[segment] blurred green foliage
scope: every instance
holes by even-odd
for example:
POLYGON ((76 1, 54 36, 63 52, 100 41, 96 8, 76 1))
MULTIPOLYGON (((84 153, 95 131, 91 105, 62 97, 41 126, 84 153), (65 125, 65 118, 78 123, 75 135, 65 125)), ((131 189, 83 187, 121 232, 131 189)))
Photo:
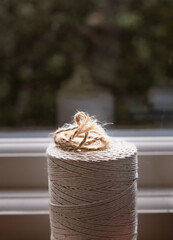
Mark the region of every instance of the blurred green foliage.
POLYGON ((102 43, 98 44, 98 48, 102 49, 102 53, 98 54, 95 58, 97 65, 95 76, 98 76, 98 82, 100 81, 104 84, 110 86, 116 94, 131 93, 138 94, 145 93, 148 88, 153 85, 158 85, 163 83, 168 84, 173 82, 173 67, 172 63, 173 59, 173 40, 172 35, 173 25, 172 16, 173 2, 170 0, 152 0, 148 1, 140 0, 123 0, 113 6, 104 12, 105 16, 105 22, 106 26, 103 30, 102 43), (110 76, 108 82, 105 76, 109 69, 110 76), (99 69, 102 74, 97 74, 99 69), (105 68, 105 75, 103 72, 105 68), (105 61, 106 57, 108 61, 105 61))
POLYGON ((148 90, 153 86, 162 86, 167 85, 173 88, 173 36, 172 38, 173 25, 172 16, 173 4, 173 0, 152 0, 148 1, 140 0, 125 0, 121 1, 108 1, 103 11, 104 23, 100 29, 100 37, 95 48, 95 52, 91 62, 91 71, 95 80, 100 84, 109 88, 113 93, 116 98, 116 118, 118 118, 118 124, 135 124, 134 120, 129 107, 129 101, 142 102, 144 107, 145 111, 150 111, 151 106, 148 102, 148 90))
POLYGON ((0 4, 0 96, 0 106, 1 110, 0 119, 0 125, 10 126, 46 125, 51 125, 56 124, 55 111, 56 97, 57 91, 63 81, 67 79, 72 74, 74 67, 80 59, 83 54, 87 51, 87 46, 82 35, 82 27, 85 22, 85 18, 94 6, 91 0, 87 1, 81 0, 76 4, 75 0, 64 1, 46 0, 3 0, 0 4))
POLYGON ((103 0, 82 0, 78 1, 72 0, 65 1, 61 0, 1 0, 0 5, 0 106, 1 111, 0 118, 0 126, 48 126, 56 125, 56 95, 62 84, 73 76, 75 71, 82 66, 95 84, 109 88, 119 101, 120 115, 125 116, 123 111, 128 112, 125 103, 130 96, 147 98, 147 91, 152 85, 167 84, 172 83, 173 73, 172 63, 173 57, 173 44, 172 33, 173 27, 172 14, 173 4, 172 0, 152 0, 148 1, 140 0, 107 1, 103 0))

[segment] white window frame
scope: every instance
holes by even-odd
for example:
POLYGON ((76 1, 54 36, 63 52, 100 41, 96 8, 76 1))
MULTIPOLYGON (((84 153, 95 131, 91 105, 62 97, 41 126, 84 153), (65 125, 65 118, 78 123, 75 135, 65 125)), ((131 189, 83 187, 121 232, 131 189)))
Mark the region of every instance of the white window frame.
MULTIPOLYGON (((165 131, 161 132, 155 131, 155 135, 151 129, 148 133, 148 136, 141 136, 141 132, 136 131, 136 136, 134 136, 135 131, 132 131, 130 135, 127 130, 111 131, 108 133, 114 137, 119 137, 127 141, 133 142, 138 147, 139 168, 148 158, 150 162, 157 160, 158 165, 165 161, 165 168, 162 174, 166 174, 165 169, 169 171, 173 162, 173 143, 172 130, 166 133, 165 131)), ((13 186, 13 189, 8 190, 5 185, 0 192, 0 215, 37 215, 48 214, 48 191, 46 187, 44 188, 38 184, 36 189, 25 189, 19 190, 18 186, 13 186)), ((0 138, 0 164, 6 161, 6 160, 16 162, 19 164, 30 158, 32 165, 34 160, 36 163, 38 159, 45 164, 46 157, 45 152, 47 147, 51 141, 51 139, 43 135, 48 133, 42 133, 42 137, 32 137, 32 133, 29 138, 26 133, 23 135, 19 133, 10 138, 8 134, 0 138)), ((140 187, 138 190, 137 203, 138 213, 142 214, 147 213, 173 213, 173 178, 171 177, 167 179, 164 187, 140 187)), ((147 130, 141 130, 146 134, 147 130)), ((45 174, 44 178, 47 178, 45 170, 45 174)), ((3 178, 2 173, 0 178, 3 178)), ((146 178, 148 177, 146 171, 146 178)), ((4 176, 6 173, 4 170, 4 176)))

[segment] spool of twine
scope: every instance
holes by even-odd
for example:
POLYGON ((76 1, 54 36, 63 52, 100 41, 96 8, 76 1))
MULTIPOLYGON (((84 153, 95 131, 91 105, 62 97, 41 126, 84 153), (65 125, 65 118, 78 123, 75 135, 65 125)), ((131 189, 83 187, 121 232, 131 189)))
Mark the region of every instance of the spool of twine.
POLYGON ((137 178, 137 151, 134 145, 118 139, 108 138, 101 126, 94 120, 84 113, 77 113, 73 124, 57 130, 54 135, 54 143, 49 146, 47 150, 48 176, 49 183, 51 240, 136 240, 137 236, 137 217, 136 206, 137 178))

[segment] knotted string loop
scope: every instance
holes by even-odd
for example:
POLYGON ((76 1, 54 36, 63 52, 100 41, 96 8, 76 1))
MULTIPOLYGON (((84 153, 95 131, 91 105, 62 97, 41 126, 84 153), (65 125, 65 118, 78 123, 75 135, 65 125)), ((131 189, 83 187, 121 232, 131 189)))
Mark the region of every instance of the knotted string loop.
POLYGON ((54 134, 54 141, 56 145, 64 150, 75 151, 92 151, 101 150, 105 149, 109 147, 109 139, 104 130, 97 122, 93 117, 91 117, 83 112, 77 112, 74 117, 74 123, 66 125, 67 126, 57 129, 57 130, 54 134))

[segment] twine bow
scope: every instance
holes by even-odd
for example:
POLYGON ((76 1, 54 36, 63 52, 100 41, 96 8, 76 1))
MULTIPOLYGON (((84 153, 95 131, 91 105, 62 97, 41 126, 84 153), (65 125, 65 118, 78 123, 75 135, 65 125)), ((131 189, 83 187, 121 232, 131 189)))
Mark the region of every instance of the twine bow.
POLYGON ((97 122, 96 120, 83 112, 77 112, 74 116, 74 122, 73 124, 69 124, 62 128, 59 128, 54 134, 54 141, 57 146, 65 150, 76 151, 80 150, 85 151, 92 151, 101 150, 105 149, 109 147, 109 139, 104 130, 97 122))

